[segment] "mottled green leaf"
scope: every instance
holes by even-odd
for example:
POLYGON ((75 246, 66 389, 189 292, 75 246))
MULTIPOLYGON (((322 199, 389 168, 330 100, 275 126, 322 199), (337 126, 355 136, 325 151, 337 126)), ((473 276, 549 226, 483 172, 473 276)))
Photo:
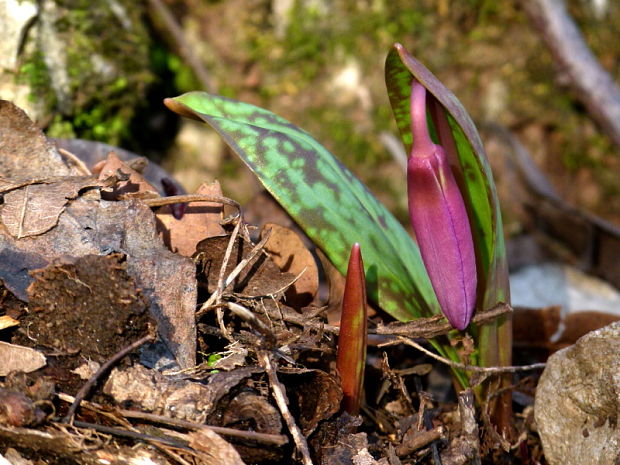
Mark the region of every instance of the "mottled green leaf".
POLYGON ((430 119, 435 125, 434 130, 449 156, 466 203, 472 227, 480 273, 479 305, 485 309, 491 308, 499 302, 509 302, 509 292, 506 259, 499 203, 490 167, 480 138, 473 122, 460 102, 427 68, 414 58, 400 44, 396 44, 389 53, 386 62, 386 82, 390 99, 403 142, 409 153, 412 144, 411 123, 409 108, 412 81, 415 79, 425 87, 429 93, 430 119), (442 135, 442 122, 447 123, 442 135))
POLYGON ((361 182, 328 151, 306 132, 287 121, 264 109, 222 97, 201 92, 191 92, 165 102, 168 107, 185 116, 204 121, 214 128, 257 176, 264 186, 294 218, 313 241, 324 251, 339 270, 344 274, 351 245, 357 241, 363 250, 369 297, 395 318, 406 321, 418 316, 428 316, 439 312, 439 307, 416 244, 398 222, 361 182))

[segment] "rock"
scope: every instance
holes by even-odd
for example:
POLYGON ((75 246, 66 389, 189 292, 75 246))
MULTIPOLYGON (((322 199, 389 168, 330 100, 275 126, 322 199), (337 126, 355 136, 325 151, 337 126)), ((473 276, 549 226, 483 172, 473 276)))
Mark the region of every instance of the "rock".
POLYGON ((617 465, 620 461, 620 430, 617 425, 620 411, 620 321, 585 335, 574 345, 559 351, 550 357, 538 385, 535 404, 535 417, 547 462, 551 465, 617 465))
POLYGON ((0 0, 0 28, 3 32, 0 38, 0 68, 3 69, 13 70, 16 66, 20 47, 29 26, 37 14, 38 8, 36 2, 28 0, 0 0))

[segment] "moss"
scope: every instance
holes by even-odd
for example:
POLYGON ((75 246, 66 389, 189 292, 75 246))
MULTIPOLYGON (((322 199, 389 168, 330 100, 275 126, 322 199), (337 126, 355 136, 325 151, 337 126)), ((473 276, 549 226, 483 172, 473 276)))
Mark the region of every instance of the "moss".
POLYGON ((18 82, 28 84, 31 90, 31 99, 44 103, 44 113, 51 116, 49 133, 58 136, 73 136, 100 140, 114 144, 129 136, 127 129, 128 123, 134 115, 136 106, 143 105, 147 87, 153 80, 149 59, 150 39, 142 23, 143 5, 127 0, 115 2, 123 8, 123 12, 113 11, 111 3, 79 0, 55 0, 52 13, 45 11, 41 14, 54 15, 53 28, 60 41, 65 45, 62 51, 66 57, 66 63, 54 63, 63 67, 69 80, 66 98, 68 102, 60 102, 51 85, 51 74, 43 58, 48 42, 47 37, 40 37, 38 42, 32 36, 17 77, 18 82))

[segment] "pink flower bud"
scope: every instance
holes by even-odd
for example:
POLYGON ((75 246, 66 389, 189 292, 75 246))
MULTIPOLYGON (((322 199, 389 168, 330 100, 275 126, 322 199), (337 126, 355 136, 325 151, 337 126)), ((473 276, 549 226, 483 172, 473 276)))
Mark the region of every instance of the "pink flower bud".
POLYGON ((421 255, 443 313, 453 327, 462 330, 467 327, 473 315, 475 305, 477 280, 475 254, 471 230, 462 195, 451 170, 444 149, 440 146, 433 143, 429 135, 426 117, 426 88, 414 80, 412 88, 410 109, 411 113, 413 144, 407 171, 409 213, 412 226, 416 236, 421 255))

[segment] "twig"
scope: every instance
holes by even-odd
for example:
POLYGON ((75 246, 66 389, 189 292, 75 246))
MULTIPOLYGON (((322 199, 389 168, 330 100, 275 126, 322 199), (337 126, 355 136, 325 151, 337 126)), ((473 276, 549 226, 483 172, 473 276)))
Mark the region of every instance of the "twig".
POLYGON ((523 371, 531 371, 545 368, 546 363, 537 363, 529 365, 519 366, 482 367, 477 366, 467 365, 447 359, 432 352, 409 338, 399 336, 397 341, 392 341, 381 344, 379 344, 379 347, 385 347, 402 343, 413 347, 434 359, 439 361, 451 367, 467 371, 489 374, 508 373, 513 373, 523 371))
MULTIPOLYGON (((404 323, 394 323, 387 325, 379 325, 376 329, 376 334, 415 337, 428 339, 449 333, 453 328, 442 315, 438 315, 428 318, 419 318, 410 322, 404 323)), ((472 321, 479 325, 492 321, 502 315, 512 312, 512 308, 508 305, 504 303, 500 303, 487 311, 477 312, 474 316, 472 321)))
POLYGON ((302 461, 304 465, 313 465, 306 439, 301 432, 288 408, 283 386, 279 381, 274 367, 272 364, 271 354, 267 351, 259 351, 257 354, 260 363, 267 373, 274 398, 279 409, 286 423, 296 445, 302 456, 302 461))
POLYGON ((238 263, 238 264, 228 276, 225 281, 222 287, 218 287, 212 296, 201 306, 196 315, 199 316, 206 312, 211 305, 220 297, 218 296, 214 297, 220 288, 219 295, 223 293, 244 269, 255 257, 262 250, 270 235, 268 231, 261 240, 249 253, 243 260, 238 263))
MULTIPOLYGON (((145 199, 141 201, 151 208, 179 203, 185 203, 203 201, 215 202, 234 207, 237 211, 237 214, 233 217, 235 218, 239 216, 241 209, 240 204, 234 200, 223 196, 202 194, 186 194, 182 195, 178 195, 145 199)), ((224 219, 222 222, 230 221, 230 219, 224 219)))
MULTIPOLYGON (((232 232, 228 242, 220 269, 216 288, 214 292, 200 308, 196 314, 196 318, 200 316, 208 310, 212 305, 217 305, 224 290, 224 286, 225 274, 235 242, 236 242, 242 222, 242 219, 240 218, 232 232)), ((231 339, 225 335, 229 334, 225 328, 223 330, 222 314, 219 308, 217 310, 218 323, 223 334, 229 340, 231 339)))
POLYGON ((580 100, 616 146, 620 146, 620 89, 614 82, 612 77, 600 64, 582 37, 579 30, 568 13, 563 0, 520 0, 523 8, 539 31, 550 50, 554 58, 566 73, 572 88, 580 100))
POLYGON ((271 342, 274 343, 276 342, 276 338, 272 330, 255 315, 255 314, 245 307, 239 304, 232 302, 228 302, 227 306, 233 313, 252 325, 271 342))
MULTIPOLYGON (((428 394, 423 391, 421 381, 419 376, 415 376, 414 379, 415 388, 420 402, 420 411, 418 412, 419 418, 422 422, 425 430, 427 432, 433 429, 433 425, 429 410, 426 407, 429 403, 432 407, 432 400, 428 394)), ((437 440, 430 442, 434 465, 442 465, 441 456, 440 458, 437 440)), ((418 429, 422 429, 419 426, 418 429)))
MULTIPOLYGON (((193 430, 208 429, 225 436, 240 438, 253 441, 281 446, 288 442, 288 438, 284 435, 262 433, 251 431, 201 424, 185 420, 139 411, 120 409, 113 411, 121 415, 126 418, 147 420, 151 422, 171 425, 193 430)), ((118 419, 112 412, 108 411, 102 406, 93 402, 86 401, 82 401, 82 406, 103 415, 113 416, 117 421, 118 419)), ((76 398, 72 396, 64 393, 57 393, 57 397, 63 401, 72 403, 76 398)))
POLYGON ((185 38, 183 31, 178 23, 165 4, 160 0, 149 0, 149 3, 161 18, 170 34, 176 48, 178 52, 184 60, 190 67, 206 91, 213 93, 215 89, 211 79, 205 68, 199 58, 193 53, 192 48, 185 38))
POLYGON ((70 407, 66 415, 63 419, 63 423, 70 423, 80 403, 86 396, 90 390, 97 382, 101 376, 105 373, 116 363, 131 352, 144 344, 154 339, 153 335, 149 334, 134 342, 121 350, 115 354, 100 367, 97 371, 82 387, 75 396, 75 400, 70 407))
POLYGON ((125 430, 92 423, 74 420, 72 425, 79 428, 86 428, 108 434, 150 442, 154 442, 164 444, 175 447, 184 449, 188 449, 188 442, 163 436, 155 436, 143 433, 125 430))
POLYGON ((141 419, 180 427, 194 430, 209 429, 219 434, 230 437, 234 437, 258 442, 280 446, 288 443, 288 438, 284 435, 263 433, 224 427, 213 426, 195 423, 189 421, 162 416, 144 412, 140 412, 128 410, 119 410, 119 412, 128 418, 141 419))

